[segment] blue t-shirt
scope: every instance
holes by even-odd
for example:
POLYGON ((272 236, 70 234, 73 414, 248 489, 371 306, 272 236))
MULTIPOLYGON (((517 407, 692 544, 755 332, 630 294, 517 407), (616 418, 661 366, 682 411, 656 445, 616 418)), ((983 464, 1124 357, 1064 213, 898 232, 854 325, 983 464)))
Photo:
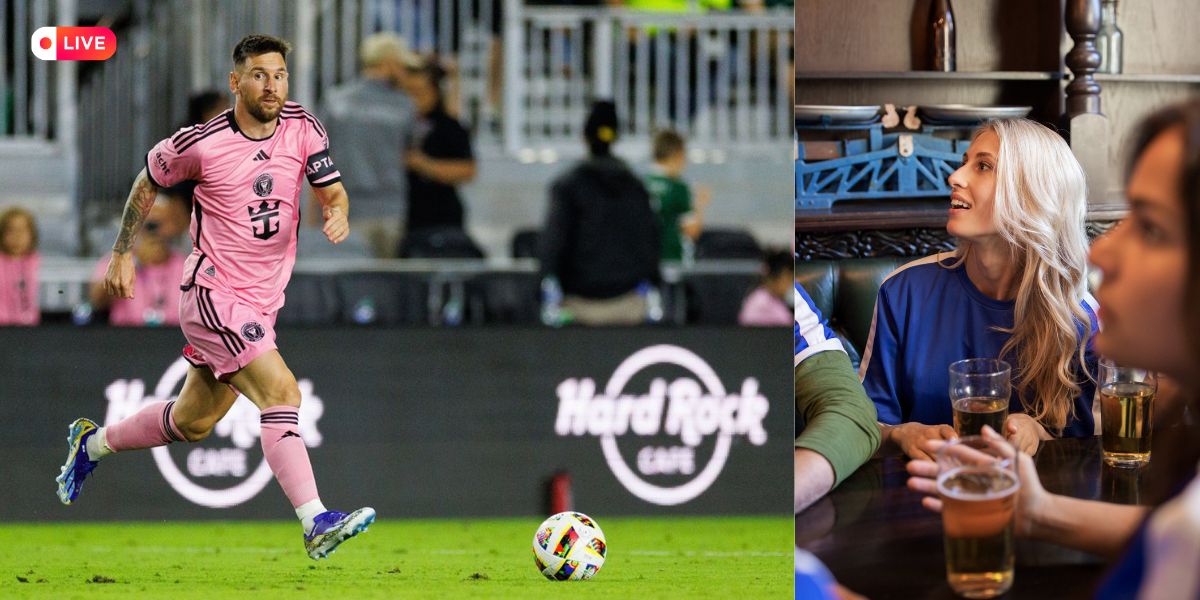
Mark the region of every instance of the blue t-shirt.
MULTIPOLYGON (((970 280, 963 265, 947 269, 957 258, 932 256, 909 263, 890 275, 880 287, 875 313, 860 372, 866 392, 876 405, 879 422, 892 425, 908 422, 928 424, 952 424, 948 367, 955 361, 972 358, 997 358, 1010 335, 994 328, 1012 328, 1014 320, 1014 302, 987 298, 970 280)), ((1095 390, 1094 381, 1084 374, 1076 359, 1074 363, 1075 380, 1081 385, 1081 395, 1074 399, 1073 415, 1069 415, 1062 437, 1095 436, 1092 406, 1095 390)), ((1098 329, 1094 299, 1086 295, 1081 304, 1088 315, 1090 328, 1085 356, 1088 372, 1096 376, 1096 358, 1091 345, 1092 336, 1098 329)), ((1009 412, 1023 412, 1023 407, 1014 385, 1009 412)))
POLYGON ((794 586, 795 600, 836 600, 835 588, 836 582, 825 566, 812 554, 796 547, 795 552, 795 581, 794 586))

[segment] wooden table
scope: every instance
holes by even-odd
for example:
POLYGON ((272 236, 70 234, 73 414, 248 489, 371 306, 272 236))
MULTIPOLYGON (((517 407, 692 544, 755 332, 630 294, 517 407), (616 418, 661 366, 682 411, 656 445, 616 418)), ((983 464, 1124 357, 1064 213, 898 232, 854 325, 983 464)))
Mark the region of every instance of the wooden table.
MULTIPOLYGON (((921 495, 906 488, 905 458, 895 455, 871 459, 828 496, 795 516, 796 545, 817 554, 843 586, 873 599, 903 599, 956 598, 946 582, 941 517, 920 506, 921 495)), ((1045 441, 1035 457, 1041 481, 1048 491, 1080 498, 1136 504, 1142 493, 1142 471, 1112 468, 1102 463, 1099 437, 1045 441)), ((1014 587, 1004 598, 1091 598, 1107 566, 1100 557, 1032 540, 1018 540, 1015 553, 1016 563, 1014 587)))

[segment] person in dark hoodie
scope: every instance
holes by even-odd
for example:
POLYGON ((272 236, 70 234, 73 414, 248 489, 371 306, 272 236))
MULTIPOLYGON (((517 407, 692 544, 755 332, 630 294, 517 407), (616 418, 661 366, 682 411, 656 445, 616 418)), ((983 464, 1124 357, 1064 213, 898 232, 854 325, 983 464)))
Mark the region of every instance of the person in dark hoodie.
POLYGON ((589 155, 553 181, 549 190, 549 207, 540 249, 540 269, 543 280, 556 279, 563 295, 562 309, 582 325, 631 325, 645 322, 647 315, 646 290, 656 289, 661 280, 659 268, 659 233, 649 196, 640 178, 612 153, 612 145, 617 137, 618 125, 615 105, 610 101, 598 101, 593 106, 586 122, 584 133, 589 155))

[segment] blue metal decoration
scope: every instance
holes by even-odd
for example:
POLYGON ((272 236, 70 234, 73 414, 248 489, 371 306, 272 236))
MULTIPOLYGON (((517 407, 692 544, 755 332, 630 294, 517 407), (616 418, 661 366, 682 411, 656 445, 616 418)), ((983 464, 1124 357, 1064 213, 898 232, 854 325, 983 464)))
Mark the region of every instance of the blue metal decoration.
POLYGON ((806 162, 805 142, 798 142, 796 164, 796 209, 829 209, 835 201, 853 199, 891 199, 950 195, 947 177, 961 164, 963 155, 969 146, 971 140, 954 140, 935 137, 932 133, 938 130, 961 130, 962 126, 925 126, 920 133, 912 132, 883 133, 883 124, 834 125, 828 122, 818 125, 807 125, 800 128, 816 130, 868 130, 868 139, 838 141, 840 158, 806 162))

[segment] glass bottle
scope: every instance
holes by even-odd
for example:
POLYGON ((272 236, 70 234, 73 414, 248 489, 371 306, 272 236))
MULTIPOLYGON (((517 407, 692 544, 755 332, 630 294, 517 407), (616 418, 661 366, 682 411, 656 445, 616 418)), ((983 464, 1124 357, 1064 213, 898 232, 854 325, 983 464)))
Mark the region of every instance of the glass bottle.
POLYGON ((1117 0, 1102 0, 1101 24, 1096 37, 1096 46, 1101 56, 1101 64, 1097 72, 1103 73, 1118 74, 1122 72, 1123 64, 1123 35, 1117 24, 1117 0))
POLYGON ((956 42, 955 23, 952 5, 950 0, 934 0, 931 5, 931 10, 929 22, 929 31, 931 47, 931 59, 932 69, 936 71, 952 72, 956 70, 956 42))

